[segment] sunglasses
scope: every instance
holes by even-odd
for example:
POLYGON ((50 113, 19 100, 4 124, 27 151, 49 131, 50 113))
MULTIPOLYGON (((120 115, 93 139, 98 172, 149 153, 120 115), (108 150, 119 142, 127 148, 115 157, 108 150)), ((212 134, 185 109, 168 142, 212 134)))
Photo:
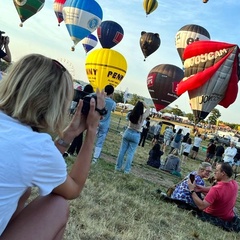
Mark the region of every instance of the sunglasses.
POLYGON ((52 61, 57 67, 61 69, 62 72, 65 72, 66 70, 66 69, 61 63, 54 59, 52 59, 52 61))

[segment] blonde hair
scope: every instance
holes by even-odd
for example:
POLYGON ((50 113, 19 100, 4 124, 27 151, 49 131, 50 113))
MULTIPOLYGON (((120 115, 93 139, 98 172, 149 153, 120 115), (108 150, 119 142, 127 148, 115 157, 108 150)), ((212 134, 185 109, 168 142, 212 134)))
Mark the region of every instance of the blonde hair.
POLYGON ((171 152, 172 155, 178 156, 179 154, 179 150, 176 148, 172 150, 174 151, 171 152))
POLYGON ((68 108, 73 97, 73 82, 70 74, 61 64, 56 61, 39 54, 29 54, 22 58, 12 66, 8 75, 0 83, 0 109, 10 116, 19 120, 20 122, 36 128, 40 130, 44 130, 60 134, 63 129, 67 114, 68 108))

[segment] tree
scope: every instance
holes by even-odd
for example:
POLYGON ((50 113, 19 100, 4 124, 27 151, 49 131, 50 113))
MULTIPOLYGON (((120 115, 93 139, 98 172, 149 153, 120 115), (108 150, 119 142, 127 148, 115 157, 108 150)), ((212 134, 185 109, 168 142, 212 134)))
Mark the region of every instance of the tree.
POLYGON ((177 107, 175 108, 173 108, 172 111, 173 114, 179 116, 183 116, 183 114, 182 110, 177 107))
POLYGON ((189 113, 185 114, 185 117, 188 117, 189 121, 194 121, 194 117, 193 113, 189 113))
POLYGON ((140 100, 144 100, 144 98, 137 95, 138 94, 133 94, 131 100, 130 99, 129 103, 135 106, 138 101, 140 100))
POLYGON ((122 92, 114 92, 114 100, 118 103, 119 102, 123 103, 124 101, 123 97, 124 93, 122 92))
POLYGON ((211 111, 209 118, 208 116, 208 122, 213 125, 216 125, 217 121, 217 119, 221 117, 221 114, 219 110, 215 108, 211 111))

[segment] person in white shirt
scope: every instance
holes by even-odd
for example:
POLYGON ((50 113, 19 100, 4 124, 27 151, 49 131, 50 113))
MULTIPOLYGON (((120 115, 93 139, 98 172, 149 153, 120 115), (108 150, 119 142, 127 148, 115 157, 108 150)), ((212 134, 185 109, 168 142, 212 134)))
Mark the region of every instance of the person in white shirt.
POLYGON ((232 166, 234 163, 234 158, 237 153, 236 144, 233 142, 231 142, 229 147, 226 148, 224 152, 224 156, 223 160, 225 163, 229 163, 232 166))
POLYGON ((97 105, 93 98, 90 99, 88 116, 82 114, 83 101, 81 99, 71 122, 66 126, 68 111, 74 93, 72 77, 65 67, 55 60, 39 54, 28 54, 15 63, 6 77, 0 81, 0 152, 2 157, 0 163, 0 239, 22 240, 29 239, 63 239, 65 229, 68 219, 69 211, 68 200, 77 198, 84 187, 91 165, 91 160, 96 132, 105 104, 105 93, 97 90, 97 105), (81 149, 68 173, 67 165, 62 155, 76 136, 86 130, 86 135, 81 149), (29 198, 32 187, 37 187, 40 196, 29 198), (55 140, 51 139, 53 135, 58 136, 55 140))
POLYGON ((191 158, 196 159, 198 152, 202 142, 201 134, 198 134, 198 136, 194 137, 194 141, 192 149, 191 158))

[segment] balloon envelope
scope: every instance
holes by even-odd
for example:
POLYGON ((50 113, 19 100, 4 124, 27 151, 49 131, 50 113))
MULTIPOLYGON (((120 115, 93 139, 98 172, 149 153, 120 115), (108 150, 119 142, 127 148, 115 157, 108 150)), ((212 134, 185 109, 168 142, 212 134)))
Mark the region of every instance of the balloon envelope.
POLYGON ((86 72, 88 78, 91 85, 92 85, 95 91, 98 87, 101 90, 105 88, 106 85, 111 84, 114 88, 118 86, 124 77, 126 73, 127 69, 127 63, 123 55, 118 52, 111 49, 103 49, 105 48, 101 49, 94 50, 87 56, 85 64, 86 72))
POLYGON ((158 3, 157 0, 144 0, 143 3, 143 7, 147 15, 151 13, 158 7, 158 3))
POLYGON ((101 44, 103 48, 111 48, 118 44, 122 39, 124 34, 123 28, 117 23, 113 21, 103 21, 99 27, 97 29, 97 35, 101 44))
POLYGON ((161 42, 158 33, 154 33, 142 31, 141 33, 140 42, 140 46, 144 56, 146 58, 154 52, 159 48, 161 42))
POLYGON ((182 27, 177 33, 175 37, 175 45, 177 49, 179 55, 183 63, 183 53, 186 47, 190 44, 196 41, 206 40, 210 40, 210 35, 208 31, 204 28, 201 26, 193 24, 189 24, 182 27))
POLYGON ((238 64, 239 60, 239 49, 237 45, 227 43, 211 41, 200 41, 198 42, 194 42, 185 49, 183 56, 185 60, 184 65, 185 70, 184 74, 184 78, 179 84, 177 90, 177 94, 181 94, 188 90, 190 100, 190 104, 194 114, 196 122, 206 118, 207 116, 217 104, 221 105, 226 108, 235 101, 238 91, 238 84, 240 68, 238 64))
POLYGON ((63 18, 70 36, 75 45, 84 38, 97 29, 97 28, 101 23, 103 14, 100 5, 94 0, 67 0, 65 4, 64 5, 62 12, 63 12, 63 18))
POLYGON ((59 24, 58 25, 60 25, 60 24, 63 20, 63 16, 62 11, 64 5, 66 1, 67 0, 55 0, 53 6, 54 11, 57 18, 59 24))
POLYGON ((96 46, 98 42, 97 37, 92 34, 89 35, 82 40, 82 44, 85 51, 87 53, 91 50, 96 46))
POLYGON ((35 14, 42 9, 43 5, 44 7, 45 0, 24 0, 26 1, 13 0, 15 6, 19 16, 22 23, 35 14))
POLYGON ((178 98, 178 96, 176 93, 176 89, 177 85, 183 77, 184 75, 183 70, 176 66, 168 64, 162 64, 155 66, 149 73, 147 79, 147 86, 150 94, 154 103, 156 110, 159 111, 164 108, 170 104, 178 98))

